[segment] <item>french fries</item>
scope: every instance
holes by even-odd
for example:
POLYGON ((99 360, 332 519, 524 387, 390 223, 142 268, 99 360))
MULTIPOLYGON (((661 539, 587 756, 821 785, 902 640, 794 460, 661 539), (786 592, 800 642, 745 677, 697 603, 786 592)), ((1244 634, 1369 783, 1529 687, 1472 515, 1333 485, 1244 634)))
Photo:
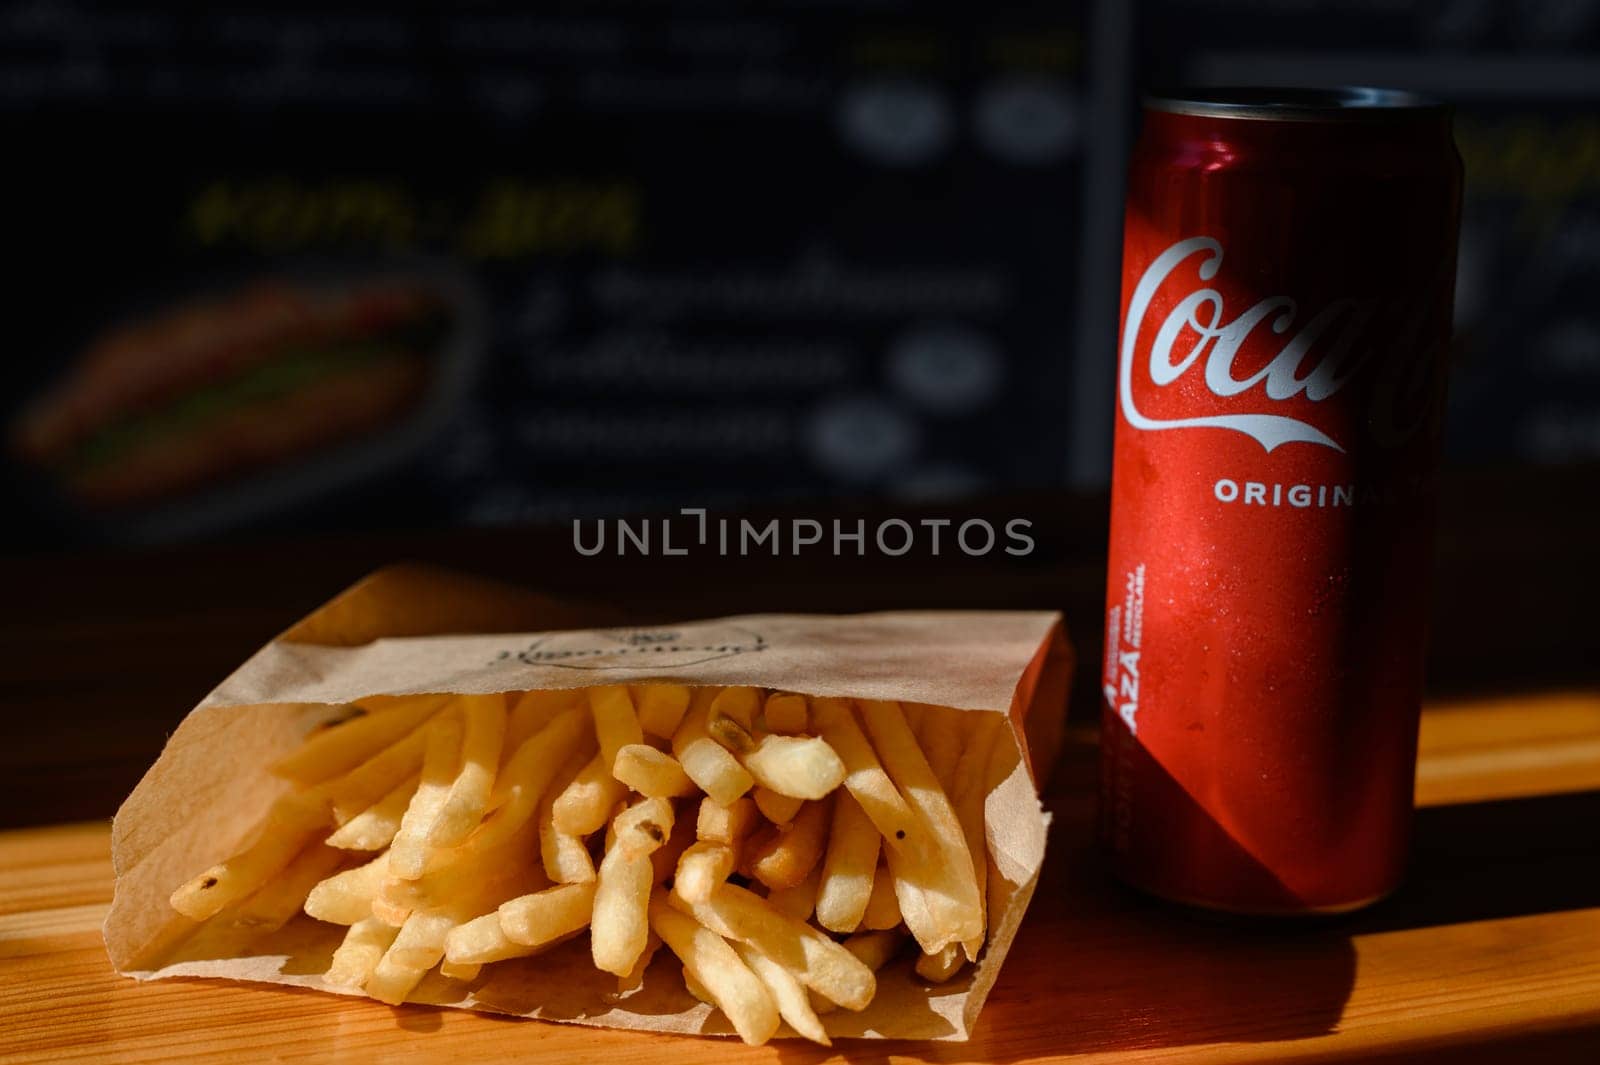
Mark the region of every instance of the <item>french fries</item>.
POLYGON ((605 755, 602 750, 583 768, 562 793, 553 800, 552 813, 555 825, 561 831, 573 835, 586 836, 603 827, 611 810, 627 795, 628 787, 613 776, 605 755))
POLYGON ((679 726, 690 703, 691 693, 687 686, 665 682, 632 686, 631 690, 641 728, 645 734, 669 741, 679 726))
POLYGON ((590 921, 597 889, 596 882, 558 885, 539 892, 521 896, 503 903, 498 909, 496 918, 503 933, 512 942, 531 947, 543 946, 557 941, 586 927, 590 921))
POLYGON ((398 700, 377 712, 356 707, 356 715, 312 733, 300 747, 271 766, 271 772, 302 785, 317 784, 350 770, 392 745, 450 702, 447 696, 417 696, 398 700))
POLYGON ((359 988, 367 982, 399 932, 399 928, 374 918, 366 918, 351 925, 345 937, 333 955, 330 967, 324 978, 329 984, 340 987, 359 988))
POLYGON ((612 777, 632 790, 649 797, 670 798, 691 796, 698 793, 698 789, 677 761, 670 755, 644 743, 633 743, 621 747, 617 752, 612 768, 612 777))
POLYGON ((649 904, 650 925, 683 964, 686 977, 692 977, 716 1006, 722 1010, 745 1043, 760 1046, 776 1033, 780 1018, 777 1006, 765 983, 753 973, 724 938, 657 899, 649 904))
POLYGON ((349 820, 326 840, 328 845, 345 849, 365 851, 383 850, 391 844, 420 783, 420 773, 413 775, 398 785, 374 805, 349 820))
POLYGON ((783 1019, 802 1036, 824 1046, 831 1046, 831 1042, 820 1019, 813 1008, 806 990, 791 971, 746 943, 735 943, 734 947, 739 956, 766 987, 783 1019))
MULTIPOLYGON (((880 837, 877 830, 854 797, 848 791, 835 797, 830 831, 815 903, 815 912, 820 925, 830 931, 842 933, 854 932, 861 924, 871 898, 880 847, 880 837)), ((898 906, 894 923, 898 923, 898 906)))
POLYGON ((714 889, 705 903, 693 904, 673 895, 674 904, 685 908, 700 924, 722 936, 744 942, 791 969, 802 983, 837 1004, 853 1010, 865 1009, 876 988, 872 971, 828 936, 804 923, 783 915, 754 893, 730 883, 714 889))
POLYGON ((625 746, 643 744, 643 733, 627 688, 619 685, 589 688, 588 697, 602 758, 608 771, 613 768, 618 752, 625 746))
POLYGON ((894 929, 903 923, 894 878, 885 861, 880 860, 875 871, 870 894, 859 927, 862 931, 881 931, 894 929))
POLYGON ((759 785, 752 790, 750 797, 764 818, 774 824, 783 825, 792 823, 806 800, 782 794, 759 785))
POLYGON ((876 994, 877 970, 914 938, 920 979, 944 983, 979 955, 986 938, 988 861, 983 812, 1002 724, 998 716, 731 687, 646 683, 547 692, 376 698, 346 719, 315 731, 271 768, 292 789, 276 801, 239 851, 174 891, 172 907, 200 924, 188 944, 196 957, 283 924, 295 914, 347 928, 323 979, 392 1004, 406 1001, 429 972, 470 984, 498 962, 533 956, 586 933, 593 966, 616 976, 619 995, 641 988, 660 946, 679 959, 684 987, 722 1011, 746 1043, 764 1043, 784 1021, 799 1035, 829 1046, 824 1015, 836 1008, 863 1010, 876 994))
POLYGON ((419 786, 413 795, 389 850, 389 870, 397 877, 415 879, 421 876, 433 827, 438 823, 460 768, 464 728, 459 717, 452 716, 440 722, 428 739, 419 786))
MULTIPOLYGON (((595 880, 596 872, 585 836, 564 832, 554 823, 553 794, 541 798, 536 818, 539 827, 541 858, 548 878, 558 884, 586 883, 595 880)), ((553 785, 554 794, 561 794, 581 770, 586 760, 581 752, 557 777, 553 785)))
POLYGON ((282 872, 317 834, 322 815, 318 805, 303 795, 292 795, 276 801, 256 833, 255 841, 245 850, 205 871, 178 888, 169 899, 172 908, 192 920, 205 920, 215 916, 225 907, 255 892, 273 876, 282 872))
POLYGON ((889 850, 889 867, 895 875, 903 918, 925 953, 936 953, 952 942, 964 942, 983 934, 983 905, 977 890, 975 866, 960 821, 916 740, 898 703, 865 699, 861 704, 862 719, 891 779, 912 806, 928 839, 907 854, 889 850))
POLYGON ((788 825, 768 825, 751 840, 746 850, 743 868, 751 876, 774 889, 791 888, 805 879, 822 858, 830 817, 831 801, 808 802, 788 825))
POLYGON ((735 855, 730 845, 710 840, 701 840, 691 845, 679 859, 674 878, 674 892, 692 903, 706 902, 714 888, 726 881, 735 868, 735 855))
POLYGON ((762 739, 743 759, 745 766, 759 785, 779 794, 799 799, 818 800, 829 794, 843 782, 846 772, 844 764, 825 740, 815 737, 771 735, 762 739))
POLYGON ((672 739, 673 752, 684 771, 705 794, 723 806, 731 805, 754 785, 754 781, 750 774, 725 747, 711 736, 708 727, 711 704, 718 697, 715 689, 701 688, 695 690, 686 714, 672 739))
POLYGON ((805 697, 797 694, 773 692, 766 700, 762 714, 764 726, 768 732, 791 735, 805 733, 808 727, 809 713, 805 697))
POLYGON ((363 865, 322 880, 313 887, 304 901, 305 912, 315 919, 335 924, 354 925, 372 916, 372 904, 389 874, 389 856, 385 853, 363 865))
POLYGON ((507 723, 503 695, 498 695, 462 696, 464 727, 459 770, 427 835, 427 844, 437 848, 451 847, 465 839, 477 825, 486 811, 498 766, 507 723))

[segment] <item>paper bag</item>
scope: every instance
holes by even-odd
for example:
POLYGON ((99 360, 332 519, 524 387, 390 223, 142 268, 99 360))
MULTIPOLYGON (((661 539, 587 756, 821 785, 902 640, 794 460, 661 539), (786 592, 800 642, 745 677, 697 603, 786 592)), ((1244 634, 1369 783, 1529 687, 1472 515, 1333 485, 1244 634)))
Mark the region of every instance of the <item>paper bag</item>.
MULTIPOLYGON (((265 769, 345 703, 376 694, 488 693, 668 679, 692 685, 754 685, 814 695, 902 700, 1007 715, 1016 755, 993 766, 985 810, 990 862, 988 942, 979 962, 945 985, 928 987, 902 959, 880 971, 877 996, 864 1012, 834 1011, 825 1020, 832 1035, 966 1040, 1017 931, 1042 865, 1048 819, 1038 802, 1036 781, 1049 769, 1058 745, 1072 661, 1059 616, 1052 613, 923 611, 845 616, 755 615, 643 628, 618 627, 611 611, 565 603, 455 575, 409 567, 382 571, 353 587, 258 652, 191 711, 118 813, 113 826, 114 901, 104 929, 109 956, 118 972, 140 979, 198 975, 349 992, 321 981, 345 929, 301 916, 227 957, 193 956, 193 923, 172 911, 167 896, 190 876, 232 853, 286 785, 265 769)), ((580 1024, 683 1033, 728 1034, 723 1016, 686 994, 671 951, 660 950, 641 988, 622 998, 614 977, 593 969, 585 936, 539 956, 490 964, 470 986, 431 974, 413 994, 413 1000, 580 1024)))

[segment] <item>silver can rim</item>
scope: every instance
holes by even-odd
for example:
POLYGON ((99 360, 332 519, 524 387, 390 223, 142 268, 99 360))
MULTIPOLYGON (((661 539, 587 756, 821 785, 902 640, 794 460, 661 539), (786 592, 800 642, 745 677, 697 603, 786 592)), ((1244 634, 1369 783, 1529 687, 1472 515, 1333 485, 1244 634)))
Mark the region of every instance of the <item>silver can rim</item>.
POLYGON ((1448 116, 1449 105, 1409 90, 1364 86, 1309 87, 1253 86, 1216 86, 1188 88, 1145 96, 1144 105, 1147 110, 1190 116, 1247 120, 1361 122, 1391 122, 1448 116))

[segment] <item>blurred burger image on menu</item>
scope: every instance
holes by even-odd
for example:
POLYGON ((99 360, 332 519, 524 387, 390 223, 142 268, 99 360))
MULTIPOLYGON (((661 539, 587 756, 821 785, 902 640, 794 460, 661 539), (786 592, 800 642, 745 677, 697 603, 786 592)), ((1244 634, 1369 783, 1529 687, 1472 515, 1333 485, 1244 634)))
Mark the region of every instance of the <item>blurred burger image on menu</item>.
POLYGON ((37 491, 76 524, 111 530, 119 537, 160 538, 235 524, 320 496, 398 463, 421 448, 449 417, 473 376, 481 342, 476 298, 461 280, 439 270, 254 279, 119 320, 95 336, 56 378, 19 411, 5 431, 8 457, 35 481, 37 491))

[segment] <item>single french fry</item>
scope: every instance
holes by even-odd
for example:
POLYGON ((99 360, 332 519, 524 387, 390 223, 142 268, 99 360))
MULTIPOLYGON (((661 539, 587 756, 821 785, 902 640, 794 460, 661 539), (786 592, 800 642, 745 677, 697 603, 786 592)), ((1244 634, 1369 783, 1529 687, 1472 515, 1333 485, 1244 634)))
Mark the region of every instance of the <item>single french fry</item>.
POLYGON ((770 825, 752 837, 743 854, 743 867, 748 874, 774 889, 791 887, 803 881, 822 857, 831 816, 831 798, 816 802, 808 802, 789 825, 770 825))
POLYGON ((766 899, 772 907, 787 916, 800 921, 809 921, 814 913, 821 875, 821 864, 817 863, 802 882, 789 887, 769 890, 766 899))
POLYGON ((176 889, 169 900, 174 910, 194 920, 204 920, 260 889, 269 879, 284 869, 326 826, 326 810, 320 801, 303 793, 293 793, 276 800, 254 834, 254 841, 243 851, 208 869, 176 889))
POLYGON ((372 903, 388 876, 388 854, 385 852, 367 863, 322 880, 311 889, 304 901, 304 910, 310 916, 318 920, 337 924, 352 925, 372 917, 372 903))
POLYGON ((740 957, 766 986, 774 1001, 782 1018, 800 1035, 824 1046, 832 1046, 822 1023, 812 1007, 806 990, 795 976, 786 968, 747 944, 737 942, 732 945, 740 957))
POLYGON ((629 788, 648 797, 670 798, 699 794, 698 789, 673 756, 645 744, 628 744, 617 751, 612 771, 614 777, 629 788))
POLYGON ((806 800, 781 794, 759 785, 751 791, 751 798, 764 817, 773 824, 784 825, 792 823, 806 800))
POLYGON ((973 719, 953 773, 955 785, 952 801, 972 858, 983 925, 975 936, 963 942, 965 958, 975 962, 987 935, 988 850, 986 836, 985 804, 988 792, 989 767, 1002 730, 1007 724, 999 714, 971 713, 962 716, 973 719))
POLYGON ((612 771, 618 750, 631 744, 643 744, 644 738, 628 689, 621 685, 607 685, 588 688, 587 696, 603 761, 608 772, 612 771))
POLYGON ((808 710, 805 698, 796 694, 775 692, 768 696, 763 711, 762 720, 767 731, 782 734, 798 734, 806 732, 808 727, 808 710))
POLYGON ((445 978, 468 983, 475 981, 481 975, 482 963, 455 963, 445 960, 440 963, 439 972, 445 978))
MULTIPOLYGON (((822 865, 815 909, 819 924, 830 931, 844 933, 854 932, 861 924, 871 898, 880 849, 881 836, 852 794, 846 791, 835 797, 831 828, 822 865)), ((894 906, 895 924, 899 919, 898 904, 894 906)), ((892 886, 888 886, 888 898, 893 901, 892 886)))
POLYGON ((457 775, 451 784, 426 838, 427 845, 434 848, 452 847, 464 840, 480 822, 486 811, 500 760, 507 722, 504 696, 496 694, 459 696, 464 728, 457 775))
POLYGON ((725 940, 659 899, 654 899, 649 908, 650 924, 666 945, 682 961, 685 973, 697 980, 717 1007, 721 1009, 742 1039, 749 1045, 762 1045, 776 1033, 780 1020, 778 1008, 764 982, 754 974, 725 940))
POLYGON ((761 739, 754 749, 743 755, 743 764, 758 784, 777 793, 801 799, 816 800, 828 794, 845 781, 846 766, 825 740, 815 737, 770 735, 761 739))
POLYGON ((667 683, 650 683, 630 686, 640 726, 644 733, 661 739, 670 740, 680 724, 691 700, 691 691, 686 685, 667 683))
POLYGON ((759 818, 756 806, 750 798, 742 797, 729 804, 722 804, 707 796, 698 806, 696 833, 698 839, 726 844, 737 853, 745 840, 757 826, 759 818))
POLYGON ((734 852, 728 844, 702 839, 686 849, 679 860, 673 882, 673 891, 692 904, 706 901, 714 888, 724 883, 735 868, 734 852))
POLYGON ((805 923, 787 917, 752 892, 730 883, 718 886, 704 903, 692 904, 678 895, 671 896, 670 904, 687 911, 694 919, 716 934, 748 944, 791 970, 803 984, 851 1011, 865 1008, 874 995, 876 982, 871 970, 823 933, 805 923))
POLYGON ((873 879, 868 902, 864 910, 859 927, 862 931, 882 931, 894 929, 903 922, 893 876, 884 861, 879 861, 873 879))
POLYGON ((612 776, 605 754, 601 752, 596 754, 567 787, 553 802, 552 814, 555 825, 561 832, 585 837, 603 827, 612 808, 627 795, 629 787, 612 776))
POLYGON ((628 975, 645 948, 649 932, 648 902, 655 883, 655 870, 649 856, 670 838, 675 814, 668 799, 650 798, 626 809, 613 820, 617 842, 604 855, 599 868, 593 903, 591 927, 591 952, 595 967, 620 977, 628 975))
POLYGON ((270 771, 304 786, 319 784, 353 769, 398 741, 441 709, 448 701, 448 696, 428 696, 408 697, 381 711, 369 711, 352 707, 353 715, 336 724, 312 732, 297 749, 271 765, 270 771))
POLYGON ((590 924, 597 884, 589 882, 558 885, 536 892, 516 897, 501 904, 497 912, 500 927, 512 942, 527 946, 543 946, 579 931, 590 924))
POLYGON ((404 965, 392 957, 390 952, 386 951, 376 964, 363 986, 369 996, 390 1005, 400 1005, 426 974, 426 970, 404 965))
POLYGON ((365 984, 399 932, 399 928, 387 924, 374 918, 367 918, 351 925, 340 945, 333 954, 329 970, 324 974, 324 980, 332 986, 347 987, 360 987, 365 984))
POLYGON ((595 967, 622 977, 629 973, 644 950, 648 936, 647 908, 653 884, 653 868, 648 855, 619 844, 606 853, 599 866, 591 922, 591 954, 595 967))
POLYGON ((889 776, 913 808, 931 838, 931 851, 918 847, 914 856, 900 854, 891 849, 888 855, 890 869, 895 874, 903 919, 925 953, 938 952, 951 942, 964 942, 983 935, 983 909, 977 890, 975 868, 960 821, 916 741, 897 702, 865 700, 860 703, 864 725, 889 776))
POLYGON ((620 811, 612 821, 618 845, 638 853, 649 854, 667 843, 672 833, 675 821, 675 812, 670 800, 663 798, 646 798, 620 811))
POLYGON ((819 698, 812 701, 812 723, 846 766, 845 787, 857 801, 891 849, 907 849, 913 845, 912 839, 917 827, 917 817, 890 778, 856 720, 848 699, 819 698))
POLYGON ((423 873, 427 856, 429 835, 440 814, 458 772, 464 728, 458 715, 449 712, 438 720, 428 740, 420 781, 389 850, 391 874, 404 879, 416 879, 423 873))
POLYGON ((705 793, 722 806, 729 806, 750 789, 754 782, 750 774, 726 748, 712 738, 707 728, 710 705, 715 701, 717 688, 696 688, 693 693, 690 705, 672 740, 673 753, 686 773, 705 793))
POLYGON ((932 983, 942 983, 948 981, 966 964, 967 960, 960 944, 951 943, 938 952, 920 954, 914 966, 915 972, 924 979, 932 983))
POLYGON ((547 875, 551 881, 560 884, 592 882, 597 874, 586 840, 582 836, 563 832, 555 825, 553 818, 553 800, 578 774, 589 759, 585 751, 570 759, 553 782, 547 794, 541 798, 535 818, 539 826, 541 858, 547 875))
POLYGON ((420 783, 420 773, 416 773, 398 785, 376 803, 347 821, 327 839, 327 845, 345 849, 365 851, 382 850, 390 845, 399 828, 402 819, 420 783))

